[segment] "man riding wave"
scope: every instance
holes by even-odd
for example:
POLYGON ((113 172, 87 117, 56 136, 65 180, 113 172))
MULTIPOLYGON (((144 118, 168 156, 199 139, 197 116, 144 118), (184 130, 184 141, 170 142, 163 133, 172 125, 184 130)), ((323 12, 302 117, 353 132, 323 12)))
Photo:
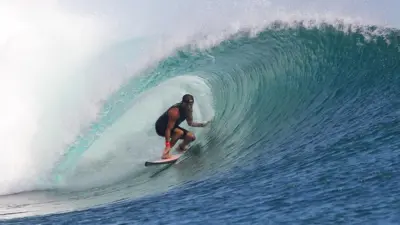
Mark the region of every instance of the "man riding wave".
POLYGON ((195 135, 191 132, 179 126, 185 119, 188 125, 192 127, 202 127, 206 126, 210 122, 203 123, 199 123, 193 122, 193 117, 192 113, 194 100, 193 96, 189 94, 185 94, 182 98, 181 102, 177 103, 173 105, 159 117, 155 124, 155 128, 156 132, 159 136, 165 137, 165 148, 162 155, 161 159, 167 159, 171 157, 169 153, 171 148, 174 146, 179 139, 183 139, 183 141, 178 147, 178 151, 183 152, 186 150, 188 144, 192 142, 196 139, 195 135))

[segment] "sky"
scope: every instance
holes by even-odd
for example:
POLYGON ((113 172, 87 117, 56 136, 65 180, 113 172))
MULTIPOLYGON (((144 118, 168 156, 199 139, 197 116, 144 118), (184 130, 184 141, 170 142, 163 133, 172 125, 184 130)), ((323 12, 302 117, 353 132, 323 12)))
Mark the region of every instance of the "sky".
POLYGON ((61 4, 71 9, 83 12, 96 12, 102 14, 106 14, 114 18, 118 18, 122 20, 129 20, 125 23, 139 22, 145 24, 159 23, 161 25, 163 21, 176 21, 173 19, 181 19, 199 16, 204 17, 213 17, 219 14, 226 16, 233 16, 229 12, 235 13, 239 10, 250 10, 252 5, 270 12, 275 10, 279 7, 283 7, 292 11, 300 11, 304 13, 314 13, 319 12, 320 14, 329 13, 337 15, 360 17, 366 20, 371 20, 381 24, 400 27, 400 14, 397 13, 400 6, 400 1, 396 0, 337 0, 333 1, 323 0, 226 0, 205 0, 201 1, 191 0, 173 0, 169 1, 157 0, 140 1, 136 0, 88 0, 84 1, 76 0, 60 0, 61 4))

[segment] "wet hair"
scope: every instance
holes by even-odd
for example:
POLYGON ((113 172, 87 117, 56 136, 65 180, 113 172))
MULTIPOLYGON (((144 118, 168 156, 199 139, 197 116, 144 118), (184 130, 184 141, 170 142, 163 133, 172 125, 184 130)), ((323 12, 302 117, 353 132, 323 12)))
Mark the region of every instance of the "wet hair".
POLYGON ((193 96, 189 94, 185 94, 182 98, 182 102, 189 103, 195 102, 194 101, 194 97, 193 96))

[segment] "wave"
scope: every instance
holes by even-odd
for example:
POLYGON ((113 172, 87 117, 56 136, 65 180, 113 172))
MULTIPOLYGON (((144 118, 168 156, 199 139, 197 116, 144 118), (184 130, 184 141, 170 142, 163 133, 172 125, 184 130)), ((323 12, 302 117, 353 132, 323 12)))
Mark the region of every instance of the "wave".
MULTIPOLYGON (((279 150, 281 145, 305 147, 327 145, 360 130, 377 126, 376 121, 392 123, 398 113, 396 108, 399 86, 399 49, 398 30, 381 27, 331 21, 324 23, 313 19, 295 20, 291 17, 280 20, 247 20, 236 26, 232 25, 222 31, 216 27, 203 33, 192 31, 180 38, 179 32, 166 38, 129 38, 117 41, 108 35, 108 29, 95 19, 74 17, 81 26, 77 27, 68 20, 69 14, 57 11, 51 17, 57 16, 63 23, 56 26, 49 22, 45 28, 64 35, 56 40, 50 31, 43 36, 42 30, 31 33, 21 28, 22 35, 10 36, 2 46, 7 49, 2 56, 1 72, 5 71, 2 98, 7 113, 1 116, 5 156, 0 163, 2 171, 8 171, 2 178, 0 193, 5 195, 26 191, 49 190, 68 204, 71 196, 82 195, 89 202, 76 204, 80 207, 107 202, 125 197, 137 197, 164 190, 172 186, 235 166, 253 163, 259 158, 262 154, 284 156, 279 150), (156 171, 143 169, 143 161, 160 156, 163 140, 156 136, 152 126, 159 114, 186 93, 195 95, 195 119, 203 121, 213 119, 210 127, 192 129, 198 138, 192 154, 185 163, 195 163, 195 167, 184 172, 169 172, 162 176, 148 178, 156 171), (22 55, 35 55, 40 64, 16 58, 22 55), (31 49, 19 44, 35 39, 36 47, 31 49), (80 30, 90 28, 84 37, 80 36, 80 30), (54 52, 58 53, 54 61, 48 61, 54 52), (81 49, 75 54, 70 53, 70 49, 81 49), (102 34, 105 38, 91 43, 102 34), (44 51, 49 41, 53 47, 44 51)), ((37 19, 39 25, 44 21, 37 19)))
MULTIPOLYGON (((143 77, 135 77, 123 87, 107 102, 103 117, 83 139, 74 146, 68 157, 73 163, 79 158, 80 162, 74 176, 79 176, 79 181, 73 179, 72 184, 99 185, 88 181, 92 179, 100 179, 105 184, 109 184, 111 177, 116 180, 127 176, 140 168, 146 159, 159 156, 163 140, 156 136, 153 125, 158 115, 188 92, 196 97, 195 118, 202 121, 214 118, 210 129, 194 129, 199 135, 199 146, 212 157, 211 162, 219 162, 218 167, 233 165, 244 157, 258 154, 246 149, 262 149, 289 138, 293 133, 321 126, 330 121, 325 119, 344 111, 340 123, 353 120, 348 113, 361 108, 366 103, 362 98, 370 98, 371 88, 378 89, 380 84, 394 83, 398 70, 397 63, 398 51, 394 31, 385 36, 377 36, 374 42, 365 37, 365 30, 375 30, 366 26, 362 32, 344 32, 330 25, 310 29, 300 26, 288 28, 275 23, 274 27, 266 29, 254 37, 248 35, 238 34, 214 47, 201 51, 186 49, 178 51, 176 55, 163 61, 155 68, 143 72, 143 77), (382 76, 377 76, 377 71, 381 71, 382 76)), ((382 87, 381 95, 389 90, 386 85, 382 87)), ((336 141, 333 137, 328 141, 336 141)))

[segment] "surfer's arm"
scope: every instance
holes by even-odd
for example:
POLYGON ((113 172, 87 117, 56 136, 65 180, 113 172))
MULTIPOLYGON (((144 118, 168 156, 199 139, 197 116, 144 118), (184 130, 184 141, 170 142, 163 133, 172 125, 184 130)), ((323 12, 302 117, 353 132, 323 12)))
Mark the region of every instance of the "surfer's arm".
POLYGON ((188 114, 187 121, 188 125, 192 127, 203 127, 207 124, 203 123, 195 122, 194 123, 193 118, 191 110, 188 114))
POLYGON ((168 146, 170 141, 171 136, 171 132, 179 116, 178 113, 179 112, 175 109, 171 109, 168 113, 168 123, 165 132, 165 141, 168 146))

